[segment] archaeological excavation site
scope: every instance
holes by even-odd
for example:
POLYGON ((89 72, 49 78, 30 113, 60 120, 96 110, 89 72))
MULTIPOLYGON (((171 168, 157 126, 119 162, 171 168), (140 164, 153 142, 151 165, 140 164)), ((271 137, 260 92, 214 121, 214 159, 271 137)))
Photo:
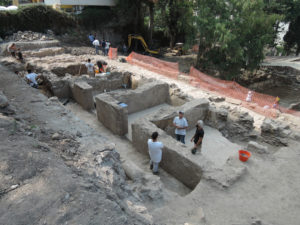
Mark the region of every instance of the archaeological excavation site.
MULTIPOLYGON (((133 52, 125 56, 111 48, 108 56, 96 55, 93 47, 67 45, 54 37, 49 39, 15 41, 18 48, 22 49, 23 61, 10 56, 7 47, 13 41, 1 43, 0 77, 0 225, 51 224, 120 225, 298 225, 300 220, 300 162, 300 118, 298 106, 289 109, 285 106, 271 107, 276 96, 258 93, 265 85, 280 84, 283 79, 283 66, 278 69, 266 63, 263 70, 274 70, 274 81, 260 81, 252 85, 252 89, 256 85, 258 92, 251 93, 252 101, 247 101, 249 90, 231 81, 220 81, 216 78, 211 78, 194 68, 188 73, 179 69, 178 63, 133 52), (158 141, 163 144, 161 161, 159 165, 159 174, 154 174, 150 168, 150 160, 148 142, 154 132, 158 133, 158 141), (188 124, 186 128, 185 143, 177 141, 174 120, 182 112, 188 124), (192 154, 194 145, 192 141, 198 121, 202 121, 204 133, 201 149, 192 154), (95 76, 90 76, 86 65, 88 58, 96 66, 100 62, 105 68, 105 72, 96 72, 95 76), (32 87, 26 81, 28 70, 38 75, 38 88, 32 87), (244 154, 240 150, 246 151, 251 156, 243 161, 244 154)), ((292 69, 287 72, 291 80, 290 85, 296 90, 300 90, 300 70, 292 69)))

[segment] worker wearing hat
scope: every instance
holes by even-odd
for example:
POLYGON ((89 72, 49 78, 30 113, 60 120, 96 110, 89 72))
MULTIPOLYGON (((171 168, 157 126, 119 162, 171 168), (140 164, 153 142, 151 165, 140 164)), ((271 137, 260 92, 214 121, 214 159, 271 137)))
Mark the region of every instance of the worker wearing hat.
POLYGON ((176 139, 184 144, 185 144, 186 129, 188 128, 188 124, 186 118, 184 117, 184 113, 183 111, 179 111, 179 115, 175 117, 173 121, 173 125, 174 125, 176 129, 175 130, 176 139))
POLYGON ((198 149, 200 153, 201 152, 202 142, 204 135, 203 125, 203 121, 202 120, 198 120, 196 126, 196 130, 194 135, 191 140, 191 142, 194 142, 194 146, 192 150, 191 149, 192 154, 196 154, 196 153, 198 149))

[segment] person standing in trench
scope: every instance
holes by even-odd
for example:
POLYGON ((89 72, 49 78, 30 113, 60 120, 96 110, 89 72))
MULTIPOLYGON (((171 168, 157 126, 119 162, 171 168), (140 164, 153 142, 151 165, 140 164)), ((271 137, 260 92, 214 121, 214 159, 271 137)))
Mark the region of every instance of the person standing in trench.
POLYGON ((176 140, 182 142, 184 144, 185 144, 185 140, 186 130, 188 128, 188 124, 186 118, 184 117, 184 113, 183 111, 179 111, 179 115, 173 119, 173 124, 176 129, 175 130, 176 140))
POLYGON ((203 121, 201 120, 199 120, 196 125, 196 130, 194 135, 191 140, 191 142, 194 142, 194 146, 192 150, 191 151, 192 154, 196 154, 196 153, 198 150, 201 154, 202 142, 204 136, 203 123, 203 121))
POLYGON ((154 175, 158 175, 159 174, 158 170, 159 166, 160 161, 161 163, 162 155, 162 151, 163 147, 164 147, 162 143, 157 141, 158 137, 158 132, 153 132, 151 136, 151 139, 148 139, 148 147, 150 158, 150 168, 153 172, 154 175))

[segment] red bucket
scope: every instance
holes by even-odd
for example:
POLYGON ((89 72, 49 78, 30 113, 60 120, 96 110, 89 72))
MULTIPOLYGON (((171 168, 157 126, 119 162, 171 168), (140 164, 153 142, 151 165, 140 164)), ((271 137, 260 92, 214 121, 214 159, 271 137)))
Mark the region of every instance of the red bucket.
POLYGON ((239 150, 239 157, 240 161, 245 162, 251 157, 251 153, 245 150, 239 150))

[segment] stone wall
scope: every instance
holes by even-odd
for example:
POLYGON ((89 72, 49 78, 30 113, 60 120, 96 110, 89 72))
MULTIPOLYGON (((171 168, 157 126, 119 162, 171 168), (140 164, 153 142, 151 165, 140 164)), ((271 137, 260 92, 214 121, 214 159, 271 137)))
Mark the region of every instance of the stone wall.
POLYGON ((253 117, 249 115, 249 113, 240 110, 236 108, 232 109, 228 107, 224 106, 217 106, 212 103, 209 107, 207 115, 205 119, 206 124, 219 130, 225 137, 231 139, 229 140, 234 140, 247 141, 250 139, 255 139, 256 137, 254 131, 254 121, 253 117))
POLYGON ((64 48, 60 47, 53 47, 49 48, 45 48, 39 49, 36 51, 31 51, 33 50, 28 51, 24 51, 22 52, 25 58, 28 57, 41 57, 52 56, 60 54, 63 54, 65 52, 64 48))
MULTIPOLYGON (((52 47, 57 47, 61 45, 59 41, 55 40, 51 41, 43 41, 37 42, 39 41, 25 42, 16 42, 16 46, 21 49, 21 51, 38 49, 52 47)), ((15 42, 8 42, 10 43, 3 44, 1 45, 0 54, 3 55, 9 55, 9 53, 7 51, 7 46, 15 42)))
POLYGON ((183 110, 185 114, 184 113, 184 117, 187 119, 189 126, 188 130, 189 129, 194 129, 195 125, 198 120, 204 120, 207 114, 209 106, 209 102, 205 99, 199 99, 188 102, 181 106, 177 107, 171 107, 168 109, 164 109, 159 111, 155 114, 152 115, 150 119, 155 125, 165 131, 170 135, 174 135, 174 131, 175 129, 173 126, 173 121, 174 117, 178 115, 178 111, 183 110))
POLYGON ((164 145, 161 165, 159 166, 169 173, 188 187, 194 189, 200 181, 202 176, 202 170, 200 164, 194 161, 191 157, 190 151, 188 151, 184 145, 178 142, 161 129, 157 128, 154 124, 144 119, 139 120, 132 124, 132 143, 136 148, 139 152, 148 155, 148 150, 147 141, 150 137, 153 132, 156 131, 160 134, 158 138, 164 145))
POLYGON ((108 75, 106 75, 99 77, 92 78, 84 76, 78 77, 75 78, 76 81, 84 81, 88 83, 89 85, 93 87, 93 93, 94 95, 105 92, 116 90, 122 88, 122 82, 123 74, 118 72, 112 72, 108 75))
POLYGON ((89 110, 93 108, 94 108, 94 104, 92 92, 92 87, 88 84, 85 82, 76 82, 71 88, 73 96, 77 103, 81 105, 84 109, 89 110))
POLYGON ((134 90, 125 90, 121 92, 120 91, 116 92, 111 92, 110 95, 114 98, 118 100, 119 102, 123 102, 127 104, 128 106, 128 112, 129 114, 144 110, 151 107, 165 103, 169 101, 169 87, 167 83, 155 82, 149 82, 151 83, 147 83, 140 87, 134 90))
POLYGON ((127 107, 124 108, 119 105, 119 101, 115 99, 111 96, 106 93, 104 93, 96 96, 96 102, 97 116, 99 121, 107 128, 115 134, 118 135, 122 136, 128 133, 128 111, 127 107))

